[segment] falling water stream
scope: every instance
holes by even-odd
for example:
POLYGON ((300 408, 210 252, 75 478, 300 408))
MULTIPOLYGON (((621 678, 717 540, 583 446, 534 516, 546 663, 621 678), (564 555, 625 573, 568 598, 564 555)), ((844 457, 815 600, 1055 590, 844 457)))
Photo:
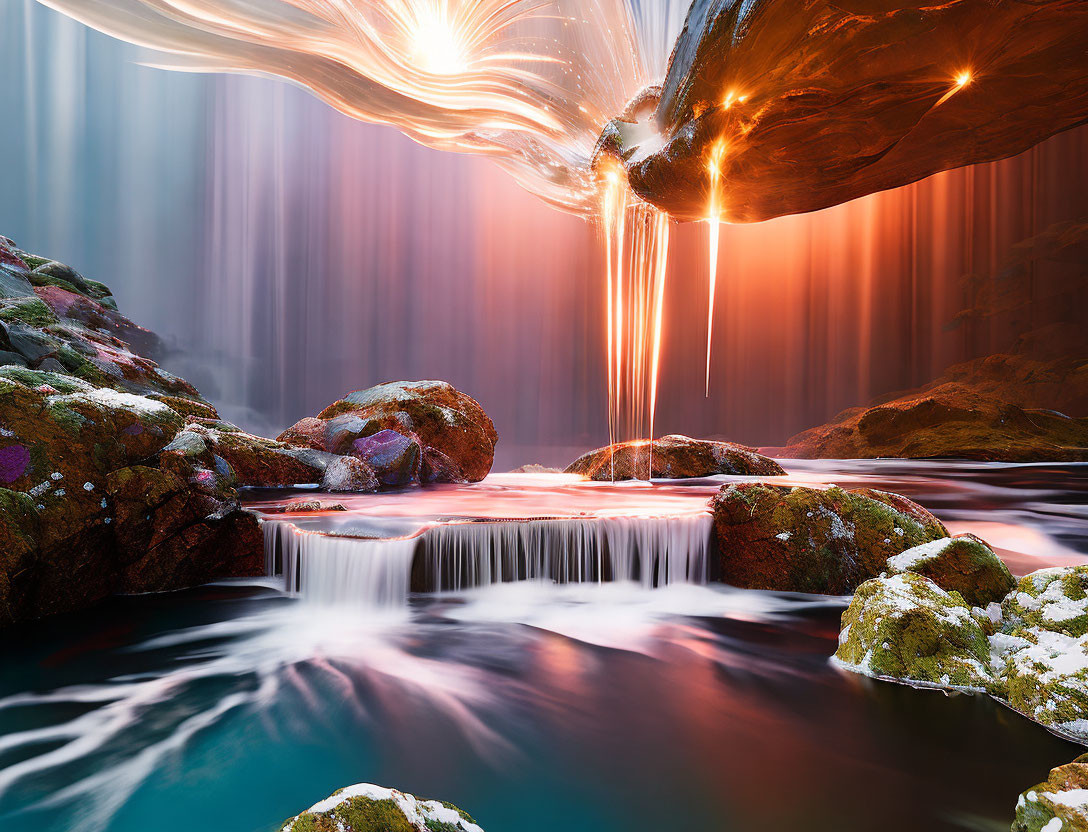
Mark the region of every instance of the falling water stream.
MULTIPOLYGON (((659 832, 663 830, 1007 830, 1016 795, 1079 750, 986 698, 914 690, 842 674, 828 664, 845 599, 742 590, 704 581, 712 554, 705 500, 730 478, 648 483, 593 483, 562 475, 498 475, 477 484, 335 498, 349 510, 286 516, 273 511, 306 491, 253 492, 248 499, 268 516, 270 569, 285 576, 229 582, 176 593, 115 599, 101 607, 15 629, 0 651, 0 820, 5 830, 272 832, 281 820, 348 782, 375 781, 453 800, 471 811, 489 832, 659 832)), ((1088 562, 1088 466, 902 462, 790 462, 787 482, 882 487, 911 495, 942 517, 953 532, 972 530, 987 538, 1018 574, 1046 565, 1088 562)))

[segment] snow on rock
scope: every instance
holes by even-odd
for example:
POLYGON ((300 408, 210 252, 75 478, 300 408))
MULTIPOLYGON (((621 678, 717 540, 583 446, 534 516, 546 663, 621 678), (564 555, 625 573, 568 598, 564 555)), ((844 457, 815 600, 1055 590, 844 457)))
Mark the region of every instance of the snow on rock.
POLYGON ((909 572, 870 580, 860 586, 843 617, 845 639, 841 639, 833 661, 841 667, 870 676, 894 678, 914 683, 980 691, 988 689, 994 681, 989 664, 989 644, 982 626, 959 594, 946 592, 927 578, 909 572))
POLYGON ((342 832, 387 832, 391 830, 416 830, 420 832, 484 832, 469 815, 451 804, 435 800, 425 800, 404 792, 371 784, 362 783, 346 787, 312 806, 306 811, 284 823, 280 832, 307 832, 311 830, 332 828, 342 832))
POLYGON ((1046 782, 1037 785, 1021 794, 1016 803, 1016 816, 1011 828, 1012 832, 1088 832, 1088 755, 1083 755, 1072 762, 1052 769, 1046 782))
POLYGON ((970 533, 951 537, 946 537, 920 544, 888 559, 887 566, 891 573, 913 572, 929 578, 944 589, 958 591, 970 605, 984 608, 991 603, 1002 600, 1016 584, 1007 567, 985 542, 970 533))

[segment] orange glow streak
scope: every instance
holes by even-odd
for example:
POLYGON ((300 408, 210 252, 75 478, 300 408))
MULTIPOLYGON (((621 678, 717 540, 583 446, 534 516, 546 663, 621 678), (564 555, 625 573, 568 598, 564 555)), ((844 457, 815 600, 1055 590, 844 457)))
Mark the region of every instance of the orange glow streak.
POLYGON ((709 185, 707 220, 708 232, 708 295, 705 396, 709 398, 710 377, 713 329, 713 321, 718 261, 718 251, 721 210, 719 196, 722 158, 725 148, 725 140, 719 139, 712 147, 707 166, 709 185))
POLYGON ((655 421, 664 310, 664 287, 668 254, 669 222, 666 214, 632 196, 621 166, 606 166, 601 177, 602 229, 605 237, 606 273, 606 316, 610 444, 634 440, 652 441, 655 421))
MULTIPOLYGON (((649 437, 653 440, 655 419, 662 327, 664 297, 669 241, 669 222, 666 213, 659 213, 655 220, 657 226, 655 233, 657 244, 656 260, 654 268, 655 274, 655 293, 653 317, 654 322, 649 407, 649 437)), ((649 452, 649 467, 652 474, 652 443, 649 452)))
POLYGON ((959 73, 956 77, 952 88, 941 97, 933 106, 935 107, 939 106, 947 101, 955 94, 971 83, 973 77, 969 69, 959 73))

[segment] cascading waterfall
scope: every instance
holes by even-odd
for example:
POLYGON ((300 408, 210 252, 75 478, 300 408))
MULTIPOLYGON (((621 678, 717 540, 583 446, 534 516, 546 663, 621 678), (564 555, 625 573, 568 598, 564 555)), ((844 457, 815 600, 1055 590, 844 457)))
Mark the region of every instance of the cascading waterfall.
POLYGON ((707 583, 713 519, 707 512, 692 515, 475 521, 434 524, 415 536, 387 539, 336 536, 301 530, 289 522, 266 520, 264 524, 267 573, 284 577, 285 588, 309 602, 324 604, 348 603, 376 607, 404 605, 410 591, 451 591, 521 580, 541 579, 562 583, 578 582, 635 581, 648 589, 675 583, 707 583))
POLYGON ((324 605, 348 603, 367 607, 382 608, 402 606, 408 597, 413 558, 418 542, 418 538, 372 539, 336 536, 304 531, 288 523, 264 522, 266 570, 270 575, 283 574, 285 589, 309 602, 324 605))

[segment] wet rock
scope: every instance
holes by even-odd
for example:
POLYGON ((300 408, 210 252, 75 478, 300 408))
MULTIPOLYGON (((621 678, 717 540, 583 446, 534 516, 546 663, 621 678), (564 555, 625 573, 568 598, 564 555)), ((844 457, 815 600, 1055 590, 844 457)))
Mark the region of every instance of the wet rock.
POLYGON ((773 460, 759 454, 750 448, 732 443, 706 440, 699 440, 679 435, 669 435, 656 440, 619 443, 589 452, 567 466, 566 473, 580 474, 592 480, 602 481, 657 478, 685 478, 709 476, 719 474, 770 476, 784 475, 785 471, 773 460))
POLYGON ((470 815, 452 804, 435 800, 426 800, 399 791, 369 784, 357 784, 340 790, 299 815, 286 821, 281 827, 281 832, 320 832, 324 830, 338 830, 342 832, 483 832, 470 815))
POLYGON ((294 448, 279 442, 250 434, 229 423, 218 420, 189 421, 166 450, 167 453, 181 452, 198 459, 204 468, 211 468, 208 455, 220 458, 230 466, 239 486, 274 486, 317 483, 321 481, 332 455, 305 449, 294 448))
POLYGON ((865 408, 854 408, 843 412, 831 422, 792 437, 784 448, 768 449, 780 456, 791 458, 954 458, 990 461, 1088 461, 1088 418, 1073 418, 1056 411, 1023 407, 989 392, 981 392, 958 382, 950 382, 865 408))
POLYGON ((365 462, 375 473, 382 485, 395 487, 419 483, 422 460, 422 450, 419 443, 414 439, 389 429, 384 429, 374 434, 354 440, 351 447, 351 454, 365 462))
POLYGON ((957 591, 969 605, 979 607, 1002 601, 1015 585, 1014 579, 1006 566, 985 542, 970 533, 951 538, 945 537, 915 547, 888 559, 887 565, 890 573, 911 572, 928 578, 947 591, 957 591))
POLYGON ((1072 762, 1052 769, 1047 780, 1023 792, 1017 800, 1015 818, 1010 832, 1088 832, 1088 753, 1079 757, 1072 762))
POLYGON ((339 503, 324 502, 317 500, 298 500, 289 502, 283 507, 283 514, 337 511, 347 511, 346 507, 339 503))
POLYGON ((801 5, 785 0, 727 2, 693 1, 649 120, 653 129, 628 133, 621 122, 606 128, 611 153, 622 161, 637 195, 683 220, 704 220, 707 208, 707 163, 717 146, 721 181, 729 184, 722 218, 732 222, 755 222, 786 214, 808 212, 918 180, 946 169, 1013 156, 1050 136, 1088 121, 1088 65, 1081 59, 1088 34, 1088 9, 1082 4, 993 3, 985 0, 938 4, 876 0, 819 0, 801 5), (965 37, 974 45, 975 64, 963 62, 965 37))
POLYGON ((442 454, 443 460, 430 453, 430 474, 438 481, 479 481, 488 473, 492 465, 497 434, 491 421, 476 401, 442 381, 389 382, 351 393, 328 407, 317 416, 301 420, 278 437, 279 441, 292 445, 317 449, 340 455, 354 453, 354 444, 385 429, 415 440, 421 448, 420 466, 429 448, 442 454))
POLYGON ((847 669, 870 676, 889 677, 914 683, 979 690, 986 690, 994 682, 989 663, 989 645, 986 631, 959 594, 946 592, 927 578, 908 572, 897 575, 869 580, 860 586, 843 616, 839 644, 834 656, 835 662, 847 669))
POLYGON ((321 483, 322 490, 333 492, 374 492, 379 489, 380 484, 373 470, 364 462, 356 457, 348 456, 341 456, 334 459, 327 467, 321 483))
POLYGON ((144 466, 135 466, 110 473, 104 490, 112 503, 116 548, 120 565, 117 591, 128 592, 160 591, 202 583, 216 577, 258 576, 264 574, 264 547, 258 519, 233 501, 220 501, 195 491, 172 473, 144 466))
POLYGON ((918 545, 949 536, 942 522, 921 507, 901 496, 872 491, 850 492, 834 487, 825 490, 753 483, 725 485, 711 501, 722 580, 738 587, 839 595, 852 592, 859 584, 886 571, 888 559, 918 545))

